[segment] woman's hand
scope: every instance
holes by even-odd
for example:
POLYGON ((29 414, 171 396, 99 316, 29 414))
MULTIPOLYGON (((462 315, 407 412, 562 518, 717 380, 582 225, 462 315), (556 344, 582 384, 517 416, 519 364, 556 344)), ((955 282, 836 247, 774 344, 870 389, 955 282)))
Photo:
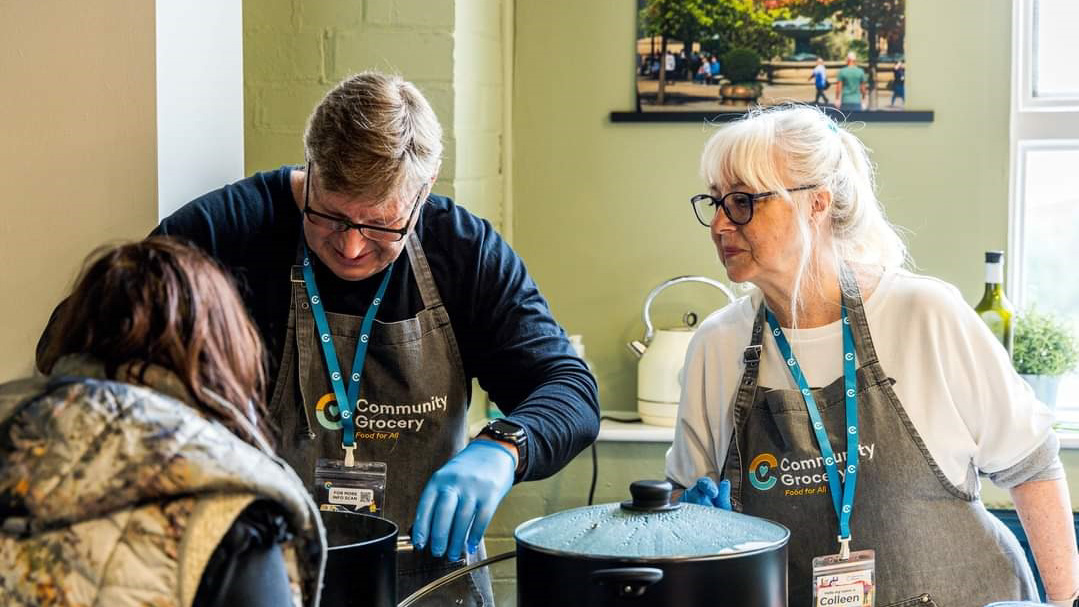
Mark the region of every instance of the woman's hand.
POLYGON ((693 487, 689 488, 681 495, 680 502, 717 507, 728 511, 732 510, 730 499, 730 482, 724 478, 718 485, 709 477, 701 477, 693 487))

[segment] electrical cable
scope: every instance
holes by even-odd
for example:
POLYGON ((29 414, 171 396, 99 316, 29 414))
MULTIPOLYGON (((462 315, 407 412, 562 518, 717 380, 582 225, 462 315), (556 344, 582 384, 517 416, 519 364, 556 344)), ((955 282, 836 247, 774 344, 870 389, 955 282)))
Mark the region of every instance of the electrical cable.
MULTIPOLYGON (((591 444, 592 466, 592 475, 587 505, 593 505, 596 486, 598 478, 598 458, 596 446, 596 440, 591 444)), ((624 423, 642 423, 641 417, 629 418, 618 418, 605 415, 601 415, 600 421, 606 420, 624 423)))

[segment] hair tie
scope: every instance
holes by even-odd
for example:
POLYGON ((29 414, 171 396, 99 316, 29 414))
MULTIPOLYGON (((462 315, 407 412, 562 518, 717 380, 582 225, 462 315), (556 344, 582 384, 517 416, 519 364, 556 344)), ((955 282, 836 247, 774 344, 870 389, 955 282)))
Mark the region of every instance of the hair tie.
POLYGON ((829 120, 828 124, 828 128, 834 133, 838 134, 838 128, 834 122, 835 121, 829 120))

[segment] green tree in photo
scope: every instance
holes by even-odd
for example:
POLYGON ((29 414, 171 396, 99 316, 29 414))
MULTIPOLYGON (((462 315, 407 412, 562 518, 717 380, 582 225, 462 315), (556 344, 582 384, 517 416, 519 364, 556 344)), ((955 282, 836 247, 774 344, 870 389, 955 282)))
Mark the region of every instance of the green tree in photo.
POLYGON ((786 8, 766 8, 755 0, 643 0, 638 15, 638 24, 640 36, 660 36, 659 78, 657 104, 665 104, 667 76, 665 60, 668 40, 682 41, 688 57, 695 42, 700 42, 702 50, 721 56, 734 48, 750 49, 762 58, 770 58, 782 52, 791 43, 787 38, 773 31, 772 24, 777 20, 790 18, 792 12, 786 8))
POLYGON ((789 39, 773 30, 773 22, 791 18, 791 11, 787 8, 766 8, 754 0, 714 0, 710 5, 712 25, 712 36, 703 44, 708 50, 722 55, 733 49, 740 48, 754 50, 760 58, 769 59, 780 55, 792 43, 789 39))
POLYGON ((657 103, 662 106, 665 102, 665 92, 667 76, 666 69, 666 59, 668 40, 672 38, 683 42, 687 55, 691 51, 693 42, 699 41, 706 31, 710 30, 712 23, 710 7, 712 0, 647 0, 639 14, 639 25, 641 34, 645 36, 659 36, 661 40, 659 63, 659 77, 657 103))
POLYGON ((880 54, 879 39, 883 37, 889 41, 888 53, 903 53, 902 41, 905 28, 905 0, 834 0, 826 2, 819 0, 794 0, 787 5, 797 14, 807 16, 819 21, 830 19, 841 21, 855 20, 860 23, 866 34, 870 107, 876 108, 876 94, 877 66, 880 54))

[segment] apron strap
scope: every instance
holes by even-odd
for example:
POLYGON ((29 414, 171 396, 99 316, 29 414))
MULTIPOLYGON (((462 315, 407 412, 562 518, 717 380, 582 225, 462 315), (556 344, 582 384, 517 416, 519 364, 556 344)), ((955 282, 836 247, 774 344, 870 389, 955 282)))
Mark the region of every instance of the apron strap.
POLYGON ((853 272, 846 263, 842 263, 840 269, 841 296, 843 303, 847 308, 859 365, 871 378, 874 383, 885 380, 886 375, 879 364, 879 359, 874 346, 859 288, 853 272))
POLYGON ((406 250, 413 270, 424 307, 428 309, 441 305, 441 299, 434 282, 432 273, 426 257, 422 250, 422 246, 414 230, 406 239, 406 250))
MULTIPOLYGON (((760 367, 763 351, 762 344, 765 319, 763 300, 757 312, 752 331, 750 344, 744 349, 742 358, 744 369, 735 395, 733 407, 733 426, 728 451, 727 461, 732 467, 732 474, 722 476, 731 483, 731 499, 733 508, 737 511, 741 511, 741 487, 743 476, 744 462, 741 461, 741 446, 739 442, 740 431, 748 419, 750 410, 754 403, 757 391, 760 367)), ((727 467, 726 463, 721 469, 721 474, 727 467)))

